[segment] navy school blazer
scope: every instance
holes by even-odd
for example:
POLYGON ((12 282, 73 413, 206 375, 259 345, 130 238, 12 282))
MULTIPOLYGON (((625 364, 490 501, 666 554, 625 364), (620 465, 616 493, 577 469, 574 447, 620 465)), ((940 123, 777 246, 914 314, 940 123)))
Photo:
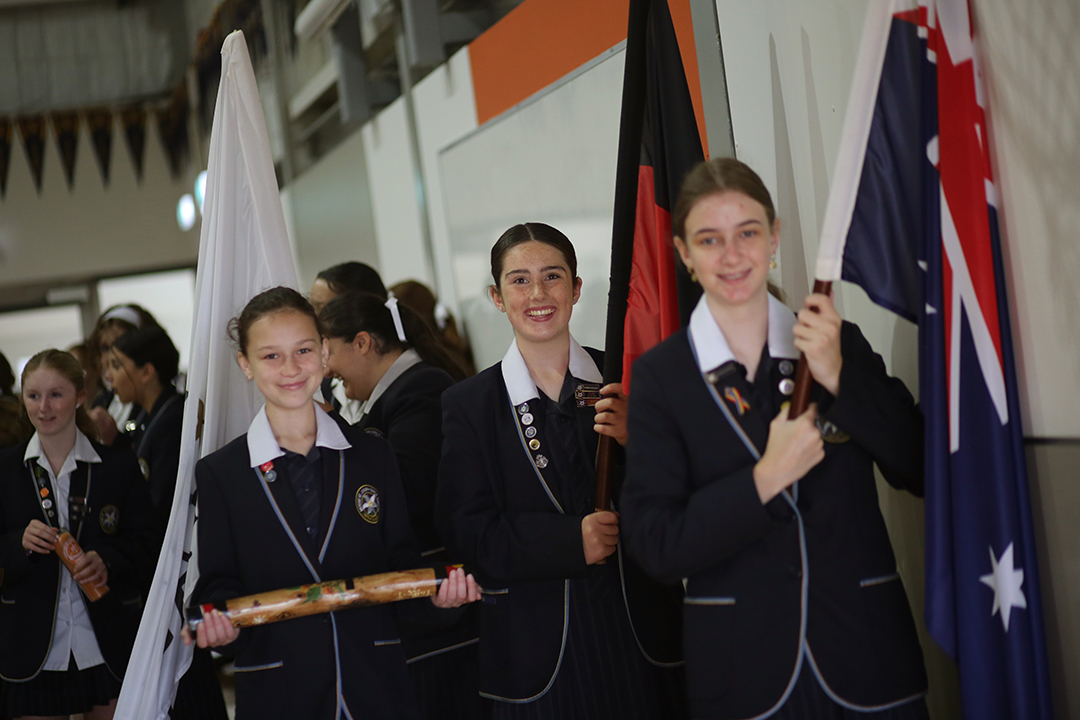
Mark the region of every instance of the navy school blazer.
MULTIPOLYGON (((210 603, 280 588, 418 567, 423 564, 409 525, 407 510, 393 451, 386 441, 353 428, 342 429, 352 446, 341 451, 323 449, 323 483, 319 534, 315 541, 306 533, 292 489, 286 478, 267 483, 250 465, 245 434, 197 463, 199 567, 200 577, 193 596, 196 603, 210 603), (360 495, 370 498, 373 491, 378 499, 377 517, 360 512, 360 495)), ((237 718, 335 718, 339 716, 391 719, 420 717, 401 642, 399 623, 439 625, 454 621, 460 613, 436 609, 427 597, 414 600, 303 617, 242 630, 237 641, 223 650, 235 653, 237 718)))
MULTIPOLYGON (((518 434, 517 423, 501 370, 501 362, 456 385, 443 394, 443 452, 436 505, 436 520, 454 558, 473 569, 485 591, 485 602, 480 605, 480 694, 496 699, 522 702, 540 697, 553 682, 564 647, 570 580, 587 574, 581 531, 582 514, 565 514, 560 506, 569 507, 569 498, 559 498, 557 488, 546 486, 518 434)), ((682 664, 680 611, 682 584, 664 585, 652 581, 620 550, 608 560, 619 564, 631 624, 641 651, 653 664, 671 666, 682 664)), ((595 411, 589 406, 578 410, 577 427, 594 458, 598 436, 593 429, 595 411)), ((587 348, 597 366, 602 368, 602 353, 587 348)), ((618 509, 620 483, 612 489, 618 509)))
MULTIPOLYGON (((96 551, 107 565, 109 592, 97 601, 86 603, 99 648, 110 672, 119 680, 123 677, 140 622, 143 595, 149 584, 161 539, 154 520, 149 496, 133 452, 125 446, 109 447, 90 441, 102 463, 90 463, 86 502, 90 509, 76 537, 84 552, 96 551)), ((29 441, 0 451, 0 567, 4 568, 0 607, 0 676, 9 681, 25 681, 38 676, 51 646, 62 573, 68 572, 55 553, 27 555, 22 545, 22 534, 32 518, 47 522, 31 472, 23 459, 29 441)))
MULTIPOLYGON (((826 419, 851 437, 846 443, 825 443, 826 458, 793 487, 762 506, 751 473, 756 461, 713 398, 693 356, 685 327, 639 359, 634 366, 629 425, 628 476, 623 492, 622 519, 628 550, 653 577, 667 581, 688 577, 684 611, 688 690, 693 718, 766 718, 784 702, 799 672, 814 672, 835 701, 856 709, 886 708, 924 695, 927 681, 916 630, 879 505, 873 467, 876 462, 889 484, 922 496, 922 415, 902 382, 887 375, 884 364, 854 324, 844 322, 841 333, 842 368, 839 394, 835 399, 816 384, 812 395, 826 419)), ((771 418, 750 407, 736 420, 758 451, 764 453, 771 418)), ((774 362, 769 387, 777 388, 782 377, 774 362)))

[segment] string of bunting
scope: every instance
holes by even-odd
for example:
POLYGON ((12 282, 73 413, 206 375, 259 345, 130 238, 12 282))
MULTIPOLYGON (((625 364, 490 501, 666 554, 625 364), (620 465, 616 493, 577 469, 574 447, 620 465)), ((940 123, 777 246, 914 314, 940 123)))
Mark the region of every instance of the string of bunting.
MULTIPOLYGON (((116 107, 95 106, 12 117, 0 117, 0 200, 5 199, 13 143, 17 127, 36 190, 41 193, 47 140, 47 127, 51 125, 67 185, 72 191, 81 124, 85 122, 103 184, 109 187, 114 127, 119 122, 137 180, 143 179, 147 119, 152 112, 156 117, 158 133, 173 178, 180 178, 190 158, 189 119, 192 111, 187 80, 183 78, 163 101, 160 97, 116 107)), ((235 29, 244 30, 253 62, 265 58, 267 50, 260 0, 226 0, 216 7, 208 26, 199 33, 194 56, 200 124, 205 133, 210 128, 221 71, 220 48, 225 37, 235 29)))

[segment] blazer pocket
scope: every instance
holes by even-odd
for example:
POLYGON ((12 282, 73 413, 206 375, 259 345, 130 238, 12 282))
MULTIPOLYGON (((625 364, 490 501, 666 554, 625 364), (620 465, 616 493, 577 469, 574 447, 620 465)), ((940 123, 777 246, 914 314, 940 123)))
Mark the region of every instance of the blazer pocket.
POLYGON ((15 605, 15 599, 10 599, 6 597, 0 596, 0 604, 11 605, 15 605))
POLYGON ((686 596, 684 600, 684 644, 687 678, 687 693, 692 700, 717 701, 727 693, 731 680, 730 664, 738 653, 734 637, 737 607, 736 598, 728 596, 686 596))
POLYGON ((888 574, 863 579, 859 581, 859 587, 864 588, 871 587, 899 580, 900 576, 898 572, 893 572, 888 574))
POLYGON ((255 672, 282 667, 283 665, 283 661, 279 661, 277 662, 246 666, 234 665, 234 672, 238 673, 243 672, 255 672))

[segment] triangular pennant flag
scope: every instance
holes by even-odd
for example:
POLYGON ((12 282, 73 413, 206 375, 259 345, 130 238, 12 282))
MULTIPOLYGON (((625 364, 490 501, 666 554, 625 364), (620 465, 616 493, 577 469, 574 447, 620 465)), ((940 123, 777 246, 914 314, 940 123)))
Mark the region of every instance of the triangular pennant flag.
POLYGON ((51 119, 69 191, 73 189, 74 171, 77 153, 77 148, 79 129, 79 116, 77 112, 52 112, 51 119))
POLYGON ((137 180, 141 182, 143 175, 143 164, 145 145, 146 121, 146 110, 140 106, 131 106, 120 111, 120 116, 126 142, 136 173, 137 180))
POLYGON ((37 191, 40 193, 42 188, 45 141, 45 119, 43 115, 20 117, 18 122, 24 148, 37 191))
POLYGON ((92 144, 104 185, 108 187, 111 158, 111 152, 113 132, 113 113, 107 108, 95 108, 86 111, 86 120, 92 144))
POLYGON ((182 81, 180 85, 175 89, 167 106, 158 110, 158 119, 159 135, 167 156, 172 177, 178 179, 188 156, 188 119, 190 107, 188 97, 186 81, 182 81))
POLYGON ((8 171, 10 159, 10 151, 12 131, 13 124, 9 118, 0 118, 0 200, 6 195, 6 188, 8 171))

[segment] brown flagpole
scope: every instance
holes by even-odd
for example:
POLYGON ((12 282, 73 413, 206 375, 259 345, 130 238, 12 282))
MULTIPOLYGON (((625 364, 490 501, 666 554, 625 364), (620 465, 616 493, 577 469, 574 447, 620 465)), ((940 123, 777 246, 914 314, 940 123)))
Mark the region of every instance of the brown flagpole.
MULTIPOLYGON (((794 419, 804 413, 809 406, 810 391, 813 383, 809 368, 806 362, 805 354, 800 354, 799 360, 795 376, 795 384, 789 408, 788 419, 794 419)), ((813 289, 812 293, 828 295, 831 291, 832 281, 816 280, 813 289)))

